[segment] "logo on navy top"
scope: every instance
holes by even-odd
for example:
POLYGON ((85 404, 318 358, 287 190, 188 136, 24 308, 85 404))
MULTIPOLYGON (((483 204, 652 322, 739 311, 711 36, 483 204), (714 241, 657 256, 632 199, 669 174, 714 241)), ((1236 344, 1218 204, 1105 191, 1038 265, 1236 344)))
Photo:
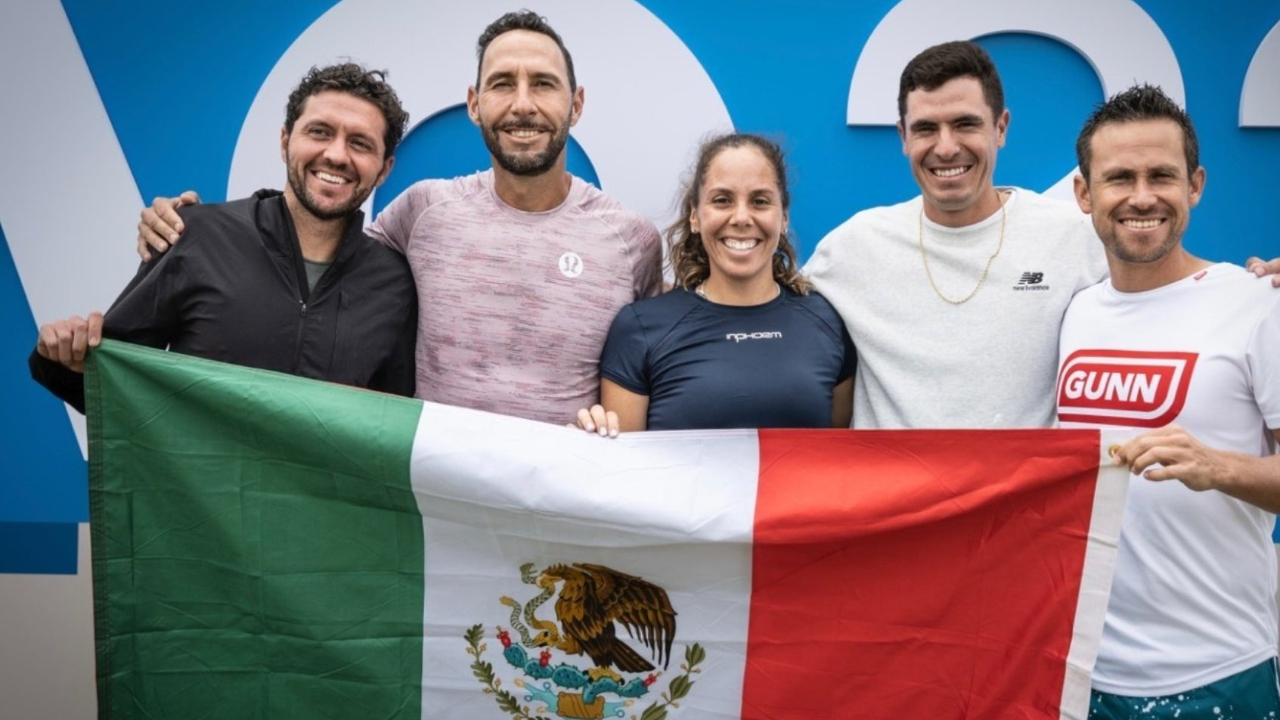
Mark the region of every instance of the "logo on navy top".
POLYGON ((1012 288, 1018 291, 1046 291, 1050 289, 1050 286, 1041 284, 1044 278, 1044 272, 1029 271, 1022 274, 1017 284, 1012 288))
POLYGON ((781 339, 783 336, 780 331, 762 331, 764 332, 741 333, 728 333, 725 337, 726 340, 732 340, 736 343, 746 340, 756 340, 781 339))
POLYGON ((1183 407, 1198 354, 1181 352, 1155 352, 1087 349, 1074 352, 1065 360, 1060 370, 1057 397, 1059 421, 1152 428, 1162 427, 1177 417, 1183 407))

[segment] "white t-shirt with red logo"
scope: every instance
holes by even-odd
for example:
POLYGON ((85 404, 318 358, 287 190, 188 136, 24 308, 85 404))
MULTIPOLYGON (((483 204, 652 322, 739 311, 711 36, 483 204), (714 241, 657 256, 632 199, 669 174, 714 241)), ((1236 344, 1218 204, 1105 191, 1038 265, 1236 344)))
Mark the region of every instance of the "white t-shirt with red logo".
MULTIPOLYGON (((1217 264, 1175 283, 1148 292, 1120 293, 1107 280, 1078 294, 1069 307, 1062 326, 1057 402, 1062 427, 1128 428, 1137 434, 1175 422, 1209 447, 1263 456, 1276 452, 1271 429, 1280 428, 1280 291, 1234 264, 1217 264)), ((1178 481, 1155 482, 1132 476, 1110 601, 1093 681, 1096 689, 1120 695, 1153 696, 1174 694, 1215 682, 1277 655, 1276 558, 1271 536, 1276 516, 1218 491, 1194 492, 1178 481)))

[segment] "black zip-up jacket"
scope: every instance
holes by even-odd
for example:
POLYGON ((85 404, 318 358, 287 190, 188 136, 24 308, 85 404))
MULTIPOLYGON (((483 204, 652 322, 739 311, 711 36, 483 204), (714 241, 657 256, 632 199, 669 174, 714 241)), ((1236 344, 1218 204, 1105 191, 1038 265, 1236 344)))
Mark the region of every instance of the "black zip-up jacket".
MULTIPOLYGON (((186 229, 182 240, 162 255, 144 264, 104 317, 103 336, 216 360, 409 396, 415 391, 414 357, 417 316, 416 289, 406 258, 363 234, 361 212, 354 213, 331 266, 309 292, 299 242, 282 193, 264 189, 241 201, 185 207, 179 211, 186 229)), ((83 375, 32 353, 29 363, 33 377, 61 399, 84 412, 83 375)))

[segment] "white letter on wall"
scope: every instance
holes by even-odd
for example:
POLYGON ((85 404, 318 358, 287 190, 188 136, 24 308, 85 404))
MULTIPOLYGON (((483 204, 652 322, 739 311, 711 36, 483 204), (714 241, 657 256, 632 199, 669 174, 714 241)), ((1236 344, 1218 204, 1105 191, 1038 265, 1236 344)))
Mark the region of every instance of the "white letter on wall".
MULTIPOLYGON (((1079 0, 1069 3, 1046 0, 903 0, 883 18, 866 42, 854 69, 847 105, 847 125, 895 125, 898 119, 897 96, 901 71, 916 54, 932 45, 998 33, 1023 33, 1046 36, 1072 47, 1090 63, 1101 81, 1106 98, 1140 81, 1161 86, 1173 100, 1185 106, 1185 92, 1177 59, 1166 37, 1151 17, 1131 0, 1079 0)), ((1073 169, 1046 192, 1062 198, 1071 198, 1073 169)))
MULTIPOLYGON (((732 130, 732 121, 718 92, 698 60, 665 24, 633 0, 596 1, 551 0, 538 4, 538 12, 548 17, 572 54, 579 84, 586 90, 585 112, 572 133, 587 153, 605 191, 628 208, 644 214, 661 227, 672 217, 672 197, 700 139, 710 130, 732 130)), ((370 2, 346 0, 325 13, 294 42, 263 83, 241 130, 231 168, 227 197, 246 195, 259 187, 278 187, 282 174, 278 147, 284 99, 311 66, 348 58, 390 71, 392 83, 415 123, 464 101, 467 87, 476 83, 476 39, 488 24, 517 5, 497 0, 406 2, 370 2)), ((364 208, 370 216, 372 197, 364 208)))

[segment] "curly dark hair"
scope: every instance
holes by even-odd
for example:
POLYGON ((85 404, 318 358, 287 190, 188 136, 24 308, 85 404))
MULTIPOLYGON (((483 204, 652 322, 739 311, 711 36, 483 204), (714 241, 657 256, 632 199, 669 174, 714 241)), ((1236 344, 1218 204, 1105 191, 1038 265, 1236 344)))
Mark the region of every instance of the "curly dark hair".
POLYGON ((1002 83, 996 67, 988 54, 982 47, 971 41, 953 41, 930 47, 915 56, 907 65, 901 74, 898 98, 899 121, 905 122, 907 95, 916 88, 931 92, 954 78, 972 77, 978 80, 983 90, 984 99, 992 110, 993 117, 998 119, 1004 110, 1004 95, 1002 83))
MULTIPOLYGON (((710 273, 710 261, 701 235, 693 232, 689 219, 697 205, 706 174, 712 161, 726 149, 752 146, 761 153, 773 168, 783 211, 789 211, 790 202, 784 153, 778 144, 760 135, 741 133, 731 133, 713 137, 703 142, 700 147, 692 178, 684 189, 678 204, 680 216, 664 233, 669 247, 668 262, 672 270, 675 285, 687 290, 693 289, 708 278, 710 273)), ((778 247, 773 257, 773 279, 796 294, 807 295, 812 285, 801 274, 794 247, 785 232, 780 235, 778 247)))
POLYGON ((295 123, 302 113, 305 103, 310 97, 325 91, 336 91, 346 93, 374 104, 384 116, 386 128, 384 134, 384 159, 392 156, 407 129, 409 117, 393 88, 386 82, 387 70, 369 70, 358 64, 349 62, 323 67, 313 66, 290 95, 286 109, 285 129, 291 134, 295 123))
POLYGON ((514 30, 524 30, 542 34, 553 40, 562 53, 567 68, 569 88, 571 93, 576 91, 576 78, 572 58, 558 33, 551 27, 546 18, 530 10, 524 9, 504 14, 485 28, 479 37, 477 43, 477 74, 476 89, 481 87, 480 69, 483 64, 485 52, 492 41, 501 35, 514 30))
POLYGON ((1169 120, 1181 127, 1184 143, 1184 150, 1188 173, 1193 173, 1200 166, 1197 134, 1189 115, 1159 87, 1141 83, 1117 94, 1105 102, 1098 105, 1083 126, 1076 143, 1076 154, 1081 173, 1087 184, 1089 180, 1092 156, 1091 147, 1092 138, 1100 127, 1107 124, 1152 120, 1169 120))

